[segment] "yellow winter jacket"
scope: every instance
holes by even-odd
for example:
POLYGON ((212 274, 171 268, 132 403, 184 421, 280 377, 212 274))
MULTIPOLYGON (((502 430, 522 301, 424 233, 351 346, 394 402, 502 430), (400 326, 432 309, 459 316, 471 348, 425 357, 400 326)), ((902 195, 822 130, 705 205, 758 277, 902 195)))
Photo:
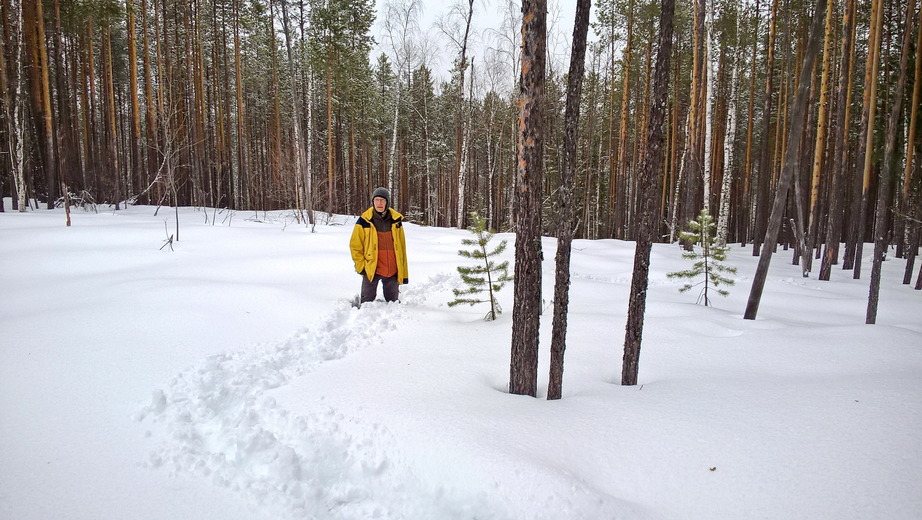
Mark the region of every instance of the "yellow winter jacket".
MULTIPOLYGON (((378 236, 374 225, 371 221, 374 213, 374 208, 370 206, 356 221, 350 241, 350 248, 356 272, 363 273, 368 277, 369 281, 373 279, 376 271, 378 258, 378 236)), ((406 252, 406 244, 403 226, 404 216, 389 206, 388 211, 393 222, 391 227, 397 265, 397 279, 399 284, 408 284, 408 272, 406 252)))

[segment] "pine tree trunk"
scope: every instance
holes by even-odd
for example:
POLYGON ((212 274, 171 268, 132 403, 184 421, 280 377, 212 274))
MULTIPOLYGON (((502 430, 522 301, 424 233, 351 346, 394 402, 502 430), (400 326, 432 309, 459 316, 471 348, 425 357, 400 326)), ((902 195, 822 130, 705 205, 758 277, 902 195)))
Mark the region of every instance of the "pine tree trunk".
MULTIPOLYGON (((778 235, 789 190, 791 186, 797 163, 798 147, 805 125, 794 124, 789 132, 782 171, 778 184, 767 230, 744 317, 745 319, 754 320, 757 314, 772 254, 778 235)), ((791 114, 792 121, 802 121, 805 113, 813 69, 819 52, 820 40, 823 29, 824 13, 826 0, 819 0, 813 19, 802 67, 796 96, 791 114)))
MULTIPOLYGON (((740 212, 739 220, 743 223, 740 235, 741 248, 745 246, 752 233, 752 210, 751 183, 753 170, 752 157, 752 149, 753 139, 755 94, 758 38, 753 38, 751 61, 752 65, 751 69, 747 123, 747 132, 743 176, 743 192, 742 196, 744 212, 740 212)), ((756 25, 753 31, 758 32, 759 10, 759 0, 756 0, 755 8, 756 16, 754 17, 756 25)))
POLYGON ((622 369, 622 385, 637 385, 647 288, 648 286, 650 253, 655 231, 654 213, 663 158, 664 128, 672 47, 674 6, 674 0, 661 0, 660 11, 658 46, 654 72, 653 99, 647 127, 646 150, 641 167, 642 207, 638 224, 631 289, 628 305, 628 314, 626 323, 622 369))
POLYGON ((832 265, 838 263, 838 254, 844 216, 845 178, 849 155, 848 144, 848 135, 852 88, 852 72, 854 68, 855 34, 856 29, 855 16, 856 0, 847 0, 845 13, 843 17, 840 54, 842 62, 839 75, 836 108, 836 137, 831 148, 829 169, 833 172, 832 184, 829 191, 826 243, 819 278, 826 281, 830 279, 832 265))
POLYGON ((627 153, 628 139, 628 128, 630 116, 630 76, 633 46, 634 41, 633 34, 633 20, 634 4, 633 0, 629 0, 627 19, 627 37, 623 54, 622 79, 622 96, 620 108, 620 122, 618 142, 618 151, 613 182, 617 185, 616 197, 610 209, 615 215, 613 230, 613 238, 624 238, 626 219, 625 210, 628 205, 627 153))
POLYGON ((772 5, 767 51, 766 78, 766 85, 763 95, 763 108, 761 124, 761 137, 759 165, 755 172, 752 184, 751 220, 753 256, 757 256, 765 237, 765 209, 767 205, 769 181, 771 177, 770 138, 771 121, 773 106, 775 45, 778 10, 778 0, 773 0, 772 5))
POLYGON ((912 22, 915 0, 908 0, 906 8, 906 15, 904 19, 908 21, 908 27, 904 27, 904 34, 898 79, 888 124, 883 160, 878 187, 877 206, 874 230, 875 245, 872 266, 866 324, 875 324, 878 310, 882 263, 888 243, 887 239, 890 207, 892 171, 902 108, 903 95, 907 82, 906 74, 912 39, 912 22))
POLYGON ((509 391, 513 394, 536 396, 540 313, 541 309, 541 194, 544 165, 544 129, 546 34, 546 0, 523 0, 522 53, 519 106, 518 153, 517 184, 515 194, 516 231, 514 300, 509 391))
POLYGON ((571 247, 574 231, 573 187, 575 182, 577 166, 577 136, 579 125, 582 86, 591 0, 578 0, 576 8, 570 66, 569 70, 564 124, 565 128, 564 143, 564 160, 558 206, 559 218, 553 321, 548 399, 560 399, 562 395, 562 382, 566 342, 567 320, 569 297, 571 247))
POLYGON ((852 228, 849 243, 850 254, 846 258, 844 269, 853 268, 853 279, 860 279, 861 264, 866 223, 871 177, 871 162, 874 146, 874 128, 876 117, 878 74, 880 58, 880 47, 883 18, 883 0, 872 0, 872 10, 870 42, 865 75, 865 93, 863 107, 861 132, 863 137, 858 154, 858 161, 862 169, 855 171, 863 181, 855 186, 860 186, 861 190, 853 199, 852 210, 852 228))
MULTIPOLYGON (((912 175, 912 170, 919 114, 922 103, 920 96, 922 92, 922 57, 922 8, 916 24, 917 40, 915 48, 916 54, 912 101, 910 105, 910 119, 906 149, 906 154, 901 201, 901 207, 907 216, 902 219, 906 228, 911 228, 912 224, 908 216, 912 210, 912 205, 910 201, 910 194, 912 175)), ((917 238, 910 243, 909 254, 914 257, 918 248, 918 238, 919 232, 917 229, 913 235, 917 238)), ((908 264, 905 284, 909 283, 912 267, 908 264)))
POLYGON ((104 46, 106 74, 104 80, 105 84, 107 125, 107 163, 109 167, 114 190, 114 200, 116 210, 120 209, 120 205, 123 195, 117 144, 117 134, 118 130, 116 116, 116 104, 112 50, 111 26, 107 24, 105 30, 105 41, 104 46))
POLYGON ((834 2, 828 2, 826 15, 819 99, 819 112, 817 118, 817 127, 813 158, 810 199, 806 243, 805 247, 810 251, 804 252, 803 257, 805 273, 812 271, 812 252, 814 244, 818 243, 819 223, 819 203, 824 159, 826 154, 826 137, 828 125, 829 83, 829 78, 832 59, 832 43, 834 35, 833 13, 834 9, 834 2))
POLYGON ((32 65, 33 69, 32 78, 33 105, 36 109, 37 115, 35 123, 37 132, 41 140, 42 164, 45 175, 45 181, 47 193, 47 209, 53 209, 58 193, 54 138, 54 133, 51 102, 47 50, 45 34, 42 0, 23 0, 23 23, 24 37, 31 47, 32 65))
MULTIPOLYGON (((290 31, 287 0, 281 0, 281 6, 283 17, 283 26, 286 48, 289 64, 289 78, 291 90, 291 100, 295 166, 295 175, 309 177, 309 169, 304 160, 304 146, 301 126, 300 105, 297 87, 297 78, 291 40, 290 31)), ((314 224, 313 211, 310 205, 310 190, 308 188, 308 202, 305 206, 309 223, 312 227, 314 224)), ((331 134, 332 129, 328 129, 331 134)))

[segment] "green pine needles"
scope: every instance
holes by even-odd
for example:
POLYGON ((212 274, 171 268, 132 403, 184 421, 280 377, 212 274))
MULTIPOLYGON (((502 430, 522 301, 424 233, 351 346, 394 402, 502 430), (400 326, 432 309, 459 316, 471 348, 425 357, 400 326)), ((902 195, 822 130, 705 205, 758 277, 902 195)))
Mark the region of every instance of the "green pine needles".
POLYGON ((715 224, 714 219, 706 208, 701 210, 697 219, 689 222, 690 231, 681 231, 680 237, 692 245, 692 250, 683 252, 683 258, 695 261, 691 269, 666 274, 670 278, 682 278, 692 280, 680 288, 680 292, 685 292, 696 286, 704 285, 696 303, 704 302, 705 307, 710 305, 709 291, 712 290, 725 297, 729 294, 727 290, 717 288, 721 285, 732 286, 736 282, 723 274, 736 274, 737 268, 721 264, 726 258, 730 247, 718 245, 714 232, 715 224), (693 282, 702 276, 703 280, 693 282), (699 246, 700 250, 695 250, 695 245, 699 246))
POLYGON ((479 264, 471 267, 458 265, 457 269, 463 281, 468 287, 464 289, 452 289, 456 299, 447 304, 451 307, 461 304, 474 305, 478 303, 490 303, 490 310, 484 317, 485 322, 495 320, 502 311, 495 295, 507 282, 512 281, 512 277, 508 274, 508 260, 498 264, 493 260, 505 250, 508 241, 504 240, 494 249, 488 252, 487 247, 495 234, 491 231, 486 229, 486 221, 475 211, 471 216, 472 225, 467 229, 476 237, 462 240, 462 244, 466 246, 475 246, 469 250, 459 250, 458 254, 463 257, 478 260, 479 264))

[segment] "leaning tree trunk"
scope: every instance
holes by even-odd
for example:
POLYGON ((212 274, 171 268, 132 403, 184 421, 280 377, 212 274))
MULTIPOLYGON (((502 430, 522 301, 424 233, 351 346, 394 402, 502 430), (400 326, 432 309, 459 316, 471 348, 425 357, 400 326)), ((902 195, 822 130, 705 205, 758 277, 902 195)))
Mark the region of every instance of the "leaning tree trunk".
POLYGON ((915 0, 908 0, 905 19, 908 23, 908 27, 904 28, 904 33, 898 81, 894 95, 892 108, 888 124, 882 168, 878 188, 877 207, 874 231, 875 244, 871 275, 868 304, 866 316, 866 324, 875 324, 878 310, 881 272, 883 258, 887 244, 889 202, 893 162, 902 107, 903 95, 907 81, 906 73, 910 51, 912 22, 915 0))
MULTIPOLYGON (((802 124, 796 124, 790 129, 783 166, 777 189, 767 230, 744 317, 745 319, 754 320, 757 314, 772 254, 780 228, 787 196, 793 180, 800 143, 804 128, 802 124)), ((819 0, 814 15, 800 76, 798 88, 791 115, 791 121, 802 121, 805 113, 811 80, 811 76, 819 50, 820 37, 822 33, 826 0, 819 0)))
POLYGON ((626 326, 622 371, 622 385, 636 385, 637 381, 649 271, 649 259, 656 228, 654 217, 663 156, 664 132, 663 126, 666 110, 673 31, 673 19, 676 0, 661 0, 659 26, 659 40, 654 72, 653 89, 654 94, 647 127, 647 145, 641 168, 642 206, 638 223, 633 272, 626 326))
POLYGON ((574 232, 574 212, 572 192, 576 171, 576 161, 577 133, 579 125, 580 105, 591 0, 578 0, 574 25, 573 40, 565 112, 564 159, 558 209, 559 218, 553 322, 548 399, 560 399, 562 394, 562 382, 567 323, 570 277, 569 273, 572 241, 574 232))
POLYGON ((522 53, 519 105, 518 158, 516 203, 515 279, 509 393, 536 396, 537 382, 539 327, 541 305, 541 190, 544 165, 543 161, 544 137, 543 121, 545 96, 546 0, 523 0, 522 53))

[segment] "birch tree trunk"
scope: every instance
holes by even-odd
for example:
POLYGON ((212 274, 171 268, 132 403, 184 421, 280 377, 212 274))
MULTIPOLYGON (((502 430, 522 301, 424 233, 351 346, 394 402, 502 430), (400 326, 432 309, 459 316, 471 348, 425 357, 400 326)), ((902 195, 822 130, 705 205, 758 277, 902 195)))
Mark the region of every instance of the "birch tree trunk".
POLYGON ((712 2, 706 2, 705 21, 705 68, 704 72, 706 76, 705 122, 704 153, 702 177, 703 185, 703 208, 710 210, 710 189, 712 174, 712 161, 713 107, 715 92, 716 75, 715 66, 716 60, 713 43, 714 34, 713 9, 712 2))
POLYGON ((13 186, 15 209, 23 213, 28 208, 24 158, 24 138, 22 86, 23 77, 22 62, 22 2, 14 0, 2 9, 3 42, 0 48, 0 89, 2 93, 4 117, 7 135, 6 141, 13 186), (7 55, 12 59, 11 63, 7 64, 6 59, 7 55))
MULTIPOLYGON (((241 56, 239 0, 235 0, 234 9, 234 37, 235 49, 234 53, 236 114, 236 150, 237 167, 233 172, 233 190, 235 207, 240 208, 244 200, 242 186, 248 175, 247 139, 245 122, 246 114, 246 108, 243 96, 244 92, 243 79, 243 66, 241 56)), ((287 1, 283 1, 283 11, 285 15, 286 46, 288 46, 289 58, 291 60, 291 52, 289 39, 287 15, 287 1)), ((293 120, 298 121, 300 112, 294 111, 292 115, 293 120)), ((296 154, 299 154, 302 146, 301 142, 296 142, 296 154)), ((302 165, 296 160, 296 172, 300 172, 302 165)), ((292 97, 296 97, 296 90, 292 88, 292 97)), ((296 133, 300 139, 300 127, 296 133)), ((290 69, 290 74, 294 75, 294 70, 290 69)), ((292 78, 292 87, 294 86, 294 78, 292 78)), ((298 105, 293 105, 293 109, 298 105)))
POLYGON ((733 153, 737 122, 736 106, 738 62, 734 56, 730 56, 731 75, 730 92, 728 99, 727 118, 727 129, 724 148, 724 170, 721 189, 719 213, 716 234, 717 244, 722 247, 726 245, 727 241, 729 223, 731 191, 733 178, 733 170, 732 165, 734 157, 733 153))

